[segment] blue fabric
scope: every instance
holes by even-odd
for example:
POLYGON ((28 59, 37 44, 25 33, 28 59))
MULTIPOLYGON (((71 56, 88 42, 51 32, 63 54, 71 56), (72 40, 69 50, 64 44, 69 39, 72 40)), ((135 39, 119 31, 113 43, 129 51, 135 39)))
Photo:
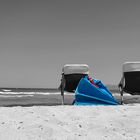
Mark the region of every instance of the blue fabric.
POLYGON ((112 94, 100 80, 94 80, 95 84, 99 86, 97 87, 91 83, 88 79, 88 77, 84 77, 86 78, 82 78, 78 85, 76 90, 75 93, 75 103, 73 104, 78 105, 117 105, 119 104, 116 99, 112 96, 112 94))

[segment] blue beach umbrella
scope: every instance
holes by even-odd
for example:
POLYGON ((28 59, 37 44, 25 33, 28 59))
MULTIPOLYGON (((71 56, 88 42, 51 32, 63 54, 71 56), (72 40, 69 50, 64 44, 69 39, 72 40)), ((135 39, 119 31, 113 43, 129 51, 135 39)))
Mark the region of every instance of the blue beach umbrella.
POLYGON ((96 86, 90 82, 87 76, 84 78, 82 78, 77 87, 77 88, 75 92, 75 103, 73 104, 78 105, 117 105, 119 104, 116 99, 112 96, 112 94, 100 80, 94 80, 94 83, 98 86, 96 86))

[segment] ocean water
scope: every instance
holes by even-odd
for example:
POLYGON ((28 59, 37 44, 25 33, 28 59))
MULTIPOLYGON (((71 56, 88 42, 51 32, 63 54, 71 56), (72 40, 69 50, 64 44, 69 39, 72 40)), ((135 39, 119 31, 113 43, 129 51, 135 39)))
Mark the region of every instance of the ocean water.
MULTIPOLYGON (((48 88, 44 89, 22 88, 0 88, 0 106, 8 106, 21 105, 25 106, 32 105, 61 105, 62 97, 61 98, 61 93, 59 89, 50 89, 48 88)), ((125 93, 124 94, 124 102, 125 104, 129 104, 140 103, 140 95, 135 95, 135 96, 125 93)), ((74 98, 75 98, 74 93, 65 92, 65 104, 70 105, 72 105, 74 98)), ((119 92, 117 88, 108 88, 112 93, 115 98, 119 101, 120 101, 121 97, 119 92)))
POLYGON ((47 94, 56 93, 56 94, 60 92, 58 89, 48 89, 50 88, 43 89, 35 88, 37 89, 31 88, 0 88, 0 94, 47 94))
MULTIPOLYGON (((57 88, 0 88, 0 94, 7 94, 22 93, 27 93, 25 94, 34 93, 34 94, 37 93, 51 93, 49 94, 53 93, 57 93, 61 91, 57 88)), ((119 91, 116 85, 107 85, 107 87, 111 92, 115 94, 116 93, 120 92, 119 91)))

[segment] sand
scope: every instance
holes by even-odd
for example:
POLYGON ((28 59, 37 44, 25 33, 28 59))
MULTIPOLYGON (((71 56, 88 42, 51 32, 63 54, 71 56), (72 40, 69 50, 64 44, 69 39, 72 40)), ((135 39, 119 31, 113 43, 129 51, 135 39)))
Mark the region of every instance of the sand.
POLYGON ((23 107, 19 106, 13 107, 0 107, 0 140, 140 140, 140 104, 127 104, 129 105, 117 106, 72 106, 68 105, 62 106, 39 106, 23 107))

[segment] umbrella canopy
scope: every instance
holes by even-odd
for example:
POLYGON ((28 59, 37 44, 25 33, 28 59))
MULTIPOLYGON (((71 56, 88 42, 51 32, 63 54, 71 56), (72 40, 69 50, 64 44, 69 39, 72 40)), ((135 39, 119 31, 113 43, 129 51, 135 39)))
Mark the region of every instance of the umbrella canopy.
POLYGON ((94 80, 94 83, 98 86, 96 86, 90 82, 87 76, 84 78, 82 78, 78 85, 76 90, 75 93, 75 105, 117 105, 119 104, 115 98, 113 97, 111 93, 104 85, 100 80, 94 80))

